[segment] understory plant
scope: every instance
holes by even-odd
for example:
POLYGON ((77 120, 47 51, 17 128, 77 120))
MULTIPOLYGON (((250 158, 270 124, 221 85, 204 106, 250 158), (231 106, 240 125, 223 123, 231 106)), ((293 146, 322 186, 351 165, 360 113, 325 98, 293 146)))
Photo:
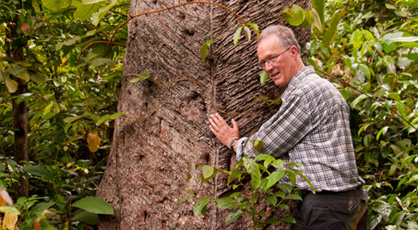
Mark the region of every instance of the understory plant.
POLYGON ((197 216, 206 214, 208 203, 212 200, 216 202, 216 208, 229 210, 230 212, 225 221, 226 226, 236 220, 242 215, 247 215, 252 221, 254 230, 270 225, 276 225, 280 221, 287 223, 295 223, 295 219, 291 216, 283 217, 278 219, 271 215, 276 209, 283 209, 290 210, 286 200, 302 201, 302 197, 295 185, 297 178, 305 180, 311 187, 314 193, 316 192, 311 183, 297 168, 303 165, 292 162, 286 163, 280 159, 276 159, 270 155, 260 154, 254 158, 245 156, 240 159, 232 171, 215 168, 209 165, 194 163, 189 163, 189 167, 188 180, 194 177, 197 169, 201 168, 201 183, 207 182, 216 176, 218 172, 228 175, 227 187, 231 190, 231 194, 223 197, 216 197, 212 195, 205 197, 198 197, 190 190, 189 192, 190 196, 181 200, 180 203, 190 199, 199 199, 194 206, 194 215, 197 216), (290 183, 284 183, 280 182, 282 178, 287 178, 290 183), (260 205, 267 205, 269 208, 259 209, 260 205))

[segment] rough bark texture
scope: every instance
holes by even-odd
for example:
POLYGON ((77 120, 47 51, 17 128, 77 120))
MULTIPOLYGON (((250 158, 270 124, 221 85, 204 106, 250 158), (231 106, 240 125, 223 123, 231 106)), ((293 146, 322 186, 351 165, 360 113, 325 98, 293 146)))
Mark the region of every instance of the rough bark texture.
MULTIPOLYGON (((27 127, 28 111, 28 105, 27 101, 23 101, 17 104, 18 99, 13 99, 13 111, 14 133, 14 153, 15 161, 20 164, 25 164, 28 160, 28 131, 27 127)), ((25 60, 24 56, 23 47, 26 44, 21 44, 17 42, 18 45, 11 44, 10 41, 19 39, 22 35, 18 33, 17 28, 19 17, 15 17, 14 20, 10 20, 13 24, 11 22, 10 30, 6 30, 7 56, 16 60, 21 61, 25 60)), ((15 196, 16 198, 21 197, 28 197, 29 191, 29 182, 24 176, 19 177, 19 182, 15 196)), ((17 77, 13 79, 18 83, 18 89, 11 95, 15 96, 27 93, 27 82, 17 77)), ((19 8, 22 8, 22 2, 19 8)))
MULTIPOLYGON (((124 73, 125 77, 121 91, 118 111, 127 113, 125 117, 120 117, 116 122, 111 152, 106 170, 98 191, 98 196, 106 200, 114 207, 115 215, 101 218, 99 229, 251 229, 252 225, 250 219, 242 217, 232 224, 225 227, 224 221, 229 212, 213 209, 213 203, 209 205, 206 217, 193 217, 193 200, 178 205, 179 200, 189 195, 187 191, 192 190, 199 196, 215 195, 220 197, 231 192, 226 186, 226 179, 220 175, 209 182, 201 185, 199 178, 187 182, 187 162, 205 163, 217 167, 229 169, 234 165, 234 153, 222 145, 209 130, 207 116, 218 111, 228 120, 234 118, 239 123, 241 135, 248 135, 257 130, 261 123, 269 118, 277 109, 252 98, 253 96, 278 97, 280 92, 269 80, 264 88, 260 86, 257 66, 256 41, 248 42, 242 37, 236 48, 232 41, 234 33, 242 22, 226 10, 212 5, 202 4, 193 4, 171 10, 136 18, 129 22, 129 35, 124 63, 124 73), (201 43, 214 38, 205 63, 200 60, 201 43), (148 71, 154 81, 141 81, 137 83, 126 83, 131 79, 138 77, 131 74, 141 74, 144 70, 148 71)), ((281 11, 295 3, 300 5, 302 1, 279 1, 263 0, 255 1, 233 0, 213 1, 222 4, 234 10, 246 20, 258 24, 261 29, 271 24, 278 24, 281 11)), ((161 1, 150 1, 132 0, 130 12, 133 15, 143 12, 164 8, 161 1)), ((298 29, 296 33, 302 46, 309 40, 309 30, 298 29)), ((185 1, 163 1, 168 7, 185 1)), ((274 229, 287 229, 287 225, 280 225, 274 229)))

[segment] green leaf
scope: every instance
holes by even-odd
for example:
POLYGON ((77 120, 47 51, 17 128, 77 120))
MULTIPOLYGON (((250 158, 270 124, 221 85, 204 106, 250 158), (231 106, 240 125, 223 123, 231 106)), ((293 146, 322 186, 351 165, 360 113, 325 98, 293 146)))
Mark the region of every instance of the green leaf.
POLYGON ((30 79, 30 76, 26 68, 22 67, 18 65, 11 65, 9 69, 8 70, 9 73, 14 76, 24 80, 27 81, 31 80, 30 79))
POLYGON ((102 7, 96 12, 92 14, 92 21, 95 26, 97 26, 102 18, 106 15, 107 11, 108 13, 112 7, 116 5, 117 1, 118 0, 111 0, 110 4, 106 5, 107 6, 102 7))
MULTIPOLYGON (((96 3, 98 4, 81 4, 79 5, 74 13, 74 18, 80 20, 80 21, 84 21, 92 17, 93 13, 97 12, 100 7, 101 7, 101 3, 96 3)), ((58 1, 60 0, 56 0, 58 1)))
POLYGON ((114 212, 112 206, 111 206, 105 201, 97 197, 93 197, 89 196, 85 197, 78 201, 73 204, 72 205, 72 206, 80 208, 89 212, 97 214, 114 215, 114 212))
POLYGON ((285 195, 284 199, 294 200, 298 200, 302 201, 302 200, 301 196, 300 196, 296 194, 290 194, 286 196, 285 195))
POLYGON ((322 25, 323 24, 324 24, 325 1, 326 0, 312 0, 312 4, 313 10, 315 10, 316 11, 322 25))
POLYGON ((214 168, 210 166, 206 165, 202 165, 202 183, 209 180, 209 179, 213 178, 216 174, 214 168))
POLYGON ((238 210, 231 212, 227 217, 225 223, 227 225, 233 222, 239 218, 243 213, 242 210, 238 209, 238 210))
POLYGON ((58 10, 66 8, 70 6, 71 2, 71 0, 42 0, 42 5, 49 9, 53 11, 58 11, 58 10))
POLYGON ((276 159, 270 155, 264 154, 260 154, 256 156, 255 159, 256 160, 264 160, 264 164, 263 165, 267 168, 270 164, 272 162, 276 159))
POLYGON ((249 22, 248 21, 246 25, 249 26, 251 26, 256 34, 258 38, 260 33, 260 32, 257 24, 255 23, 249 22))
POLYGON ((143 72, 142 72, 139 78, 135 78, 129 81, 131 83, 136 83, 140 80, 145 80, 149 78, 150 76, 149 72, 146 70, 143 72))
POLYGON ((202 62, 205 62, 207 55, 208 46, 209 48, 213 40, 208 40, 205 42, 206 43, 202 45, 201 54, 201 58, 202 62))
POLYGON ((5 213, 7 212, 11 215, 20 215, 20 212, 15 207, 5 206, 0 206, 0 211, 1 213, 5 213))
POLYGON ((28 72, 30 76, 30 80, 31 80, 37 83, 41 83, 45 82, 45 78, 46 78, 44 74, 40 73, 40 72, 29 69, 28 68, 28 72))
POLYGON ((48 180, 52 180, 53 178, 53 176, 51 172, 43 167, 33 165, 35 166, 28 166, 24 168, 24 172, 25 171, 33 175, 38 176, 44 178, 48 180))
POLYGON ((291 25, 294 26, 298 26, 302 24, 305 19, 305 11, 299 6, 294 4, 291 9, 289 8, 288 8, 283 11, 284 15, 284 19, 291 25))
POLYGON ((96 58, 91 61, 91 65, 95 67, 98 67, 103 65, 107 65, 111 68, 114 68, 116 64, 113 60, 106 58, 96 58))
POLYGON ((263 141, 255 140, 253 142, 253 146, 256 151, 261 152, 262 150, 263 145, 263 141))
POLYGON ((237 205, 232 197, 222 197, 224 198, 220 198, 216 199, 217 205, 216 207, 218 208, 222 208, 231 209, 236 208, 237 205))
POLYGON ((276 171, 270 174, 267 178, 267 183, 266 188, 263 189, 266 190, 275 184, 284 176, 285 172, 286 171, 282 170, 278 172, 276 171))
POLYGON ((330 26, 325 33, 324 37, 323 42, 326 47, 330 46, 334 41, 337 34, 337 27, 340 21, 345 14, 346 10, 345 7, 338 12, 338 10, 332 17, 330 26))
POLYGON ((296 219, 295 221, 294 217, 290 216, 282 218, 279 220, 285 223, 289 223, 294 224, 296 223, 296 219))
POLYGON ((237 44, 240 38, 241 34, 241 32, 243 28, 245 25, 244 25, 240 27, 236 30, 236 31, 234 35, 233 41, 235 46, 237 46, 237 44))
POLYGON ((99 221, 99 219, 98 214, 93 213, 85 211, 83 211, 77 214, 72 218, 70 219, 73 221, 78 221, 89 224, 94 225, 98 225, 99 221))
POLYGON ((197 218, 200 214, 205 215, 206 213, 206 207, 208 203, 213 197, 214 196, 210 196, 202 198, 194 205, 194 214, 197 218))
POLYGON ((389 128, 389 126, 385 126, 387 127, 383 127, 378 133, 376 137, 376 140, 380 140, 379 139, 382 134, 385 135, 387 131, 389 128))
POLYGON ((251 159, 247 157, 243 157, 243 159, 244 165, 248 172, 251 176, 251 181, 252 189, 255 190, 260 187, 261 181, 261 175, 259 167, 255 160, 251 159))
POLYGON ((43 114, 44 116, 51 111, 52 106, 54 105, 54 101, 51 101, 44 109, 43 114))
POLYGON ((312 190, 315 195, 315 189, 309 179, 304 175, 303 175, 301 171, 296 169, 290 168, 288 169, 290 170, 297 174, 298 175, 308 183, 312 190))
POLYGON ((318 30, 321 34, 323 30, 323 23, 322 23, 317 11, 314 9, 312 9, 311 14, 313 26, 318 29, 318 30))
POLYGON ((268 77, 268 75, 264 70, 258 75, 260 76, 260 80, 261 86, 265 86, 264 85, 268 77))
POLYGON ((291 185, 283 183, 279 184, 277 184, 277 187, 287 193, 290 193, 293 189, 291 185))
POLYGON ((264 201, 266 204, 270 204, 274 206, 276 205, 278 201, 276 197, 274 196, 270 196, 264 201))
POLYGON ((368 96, 364 94, 363 94, 359 96, 351 103, 351 107, 353 108, 357 107, 357 105, 365 99, 369 97, 368 96))

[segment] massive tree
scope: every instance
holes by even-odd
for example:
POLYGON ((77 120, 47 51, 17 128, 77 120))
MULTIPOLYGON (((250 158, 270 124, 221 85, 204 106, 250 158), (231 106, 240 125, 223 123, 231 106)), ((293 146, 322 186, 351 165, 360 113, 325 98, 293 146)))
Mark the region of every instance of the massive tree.
MULTIPOLYGON (((219 112, 228 120, 234 118, 239 123, 241 135, 249 135, 278 109, 252 97, 254 96, 276 98, 280 95, 280 90, 269 81, 261 88, 259 81, 259 70, 257 66, 256 43, 255 39, 249 42, 242 37, 236 48, 233 43, 234 32, 243 22, 235 15, 224 8, 215 5, 199 3, 186 5, 169 10, 134 18, 128 24, 129 34, 124 62, 124 74, 119 99, 118 112, 124 112, 125 116, 118 118, 115 123, 112 147, 106 170, 98 191, 98 196, 106 200, 114 207, 115 216, 102 218, 99 229, 251 229, 251 222, 244 217, 226 227, 224 223, 227 212, 213 208, 213 204, 209 205, 206 217, 201 216, 197 218, 193 216, 193 201, 177 204, 181 199, 187 196, 190 189, 199 196, 213 195, 220 197, 230 192, 226 185, 226 180, 221 175, 202 185, 199 178, 186 182, 188 162, 206 163, 212 166, 230 170, 234 163, 234 153, 218 142, 208 127, 208 114, 219 112), (205 63, 201 61, 200 55, 201 45, 213 38, 205 63), (146 80, 132 81, 145 71, 151 76, 146 80)), ((257 23, 261 29, 269 25, 281 23, 281 12, 294 3, 306 8, 310 8, 310 1, 280 1, 260 0, 256 1, 232 0, 217 0, 213 2, 227 6, 248 21, 257 23)), ((163 8, 187 1, 152 1, 132 0, 130 8, 131 15, 163 8)), ((295 32, 302 46, 309 40, 310 31, 298 28, 295 32)))

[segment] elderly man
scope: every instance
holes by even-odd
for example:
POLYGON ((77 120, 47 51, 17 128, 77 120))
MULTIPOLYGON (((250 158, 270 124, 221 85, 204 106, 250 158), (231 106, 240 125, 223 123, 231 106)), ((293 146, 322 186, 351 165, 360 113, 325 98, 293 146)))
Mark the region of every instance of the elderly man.
POLYGON ((292 229, 319 229, 323 230, 336 229, 366 229, 367 221, 367 192, 361 189, 364 182, 358 175, 349 122, 349 107, 339 91, 328 81, 318 76, 313 67, 305 66, 300 57, 300 48, 292 31, 286 27, 277 25, 266 28, 260 35, 257 52, 260 65, 277 86, 285 88, 280 109, 253 134, 249 143, 253 143, 253 140, 260 140, 264 143, 261 152, 256 151, 251 144, 244 145, 249 137, 240 137, 237 121, 232 120, 231 128, 219 114, 211 115, 209 120, 210 124, 210 129, 222 143, 236 152, 237 159, 248 154, 268 154, 288 162, 294 162, 304 164, 299 169, 312 183, 317 193, 313 194, 309 185, 303 179, 298 178, 296 185, 306 194, 303 200, 293 211, 293 215, 296 220, 296 224, 292 225, 292 229))

